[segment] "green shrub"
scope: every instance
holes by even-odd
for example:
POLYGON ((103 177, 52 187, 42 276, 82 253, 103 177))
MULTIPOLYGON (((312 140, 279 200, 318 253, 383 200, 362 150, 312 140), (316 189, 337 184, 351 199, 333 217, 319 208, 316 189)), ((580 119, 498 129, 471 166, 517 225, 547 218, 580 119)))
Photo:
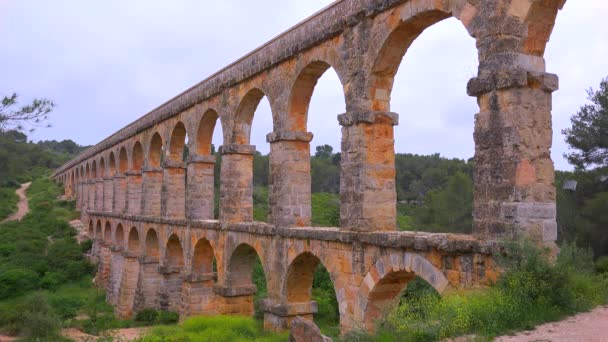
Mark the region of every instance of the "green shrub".
POLYGON ((17 210, 17 204, 20 198, 16 195, 14 187, 0 187, 0 222, 4 219, 9 216, 17 210))
POLYGON ((134 320, 139 323, 146 325, 151 325, 155 324, 158 320, 159 312, 156 310, 151 308, 147 308, 142 310, 137 313, 134 320))
POLYGON ((179 315, 177 312, 167 311, 160 311, 159 315, 158 316, 158 323, 163 325, 174 324, 178 322, 179 320, 179 315))
POLYGON ((31 270, 25 269, 10 269, 5 268, 0 265, 0 299, 5 298, 14 297, 24 293, 38 288, 40 281, 37 273, 31 270))
POLYGON ((597 272, 602 273, 608 273, 608 256, 602 256, 596 261, 595 265, 597 272))
POLYGON ((32 295, 26 300, 21 308, 21 317, 20 324, 22 324, 21 331, 25 332, 25 336, 27 340, 42 341, 55 341, 60 337, 59 333, 61 326, 61 322, 48 303, 46 296, 40 292, 32 295))

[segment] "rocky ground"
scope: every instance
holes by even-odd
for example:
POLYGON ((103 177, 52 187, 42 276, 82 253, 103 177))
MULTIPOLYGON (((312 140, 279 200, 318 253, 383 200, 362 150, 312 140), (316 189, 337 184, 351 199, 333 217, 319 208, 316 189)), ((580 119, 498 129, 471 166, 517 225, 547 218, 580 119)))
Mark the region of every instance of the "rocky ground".
POLYGON ((18 203, 18 211, 13 214, 4 220, 3 222, 11 221, 20 220, 29 212, 29 208, 28 201, 26 195, 27 190, 31 184, 31 182, 22 184, 20 188, 16 190, 16 194, 18 195, 20 199, 18 203))

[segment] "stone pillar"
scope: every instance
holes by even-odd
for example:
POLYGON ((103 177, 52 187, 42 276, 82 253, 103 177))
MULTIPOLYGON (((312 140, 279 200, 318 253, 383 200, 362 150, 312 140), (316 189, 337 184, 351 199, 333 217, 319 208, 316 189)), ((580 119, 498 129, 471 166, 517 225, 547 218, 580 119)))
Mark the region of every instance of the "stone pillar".
POLYGON ((164 163, 162 185, 161 210, 162 216, 168 218, 181 219, 185 219, 185 195, 186 189, 185 168, 183 162, 178 162, 170 160, 166 160, 164 163))
POLYGON ((76 192, 75 190, 76 196, 76 203, 75 207, 77 211, 79 211, 81 210, 82 200, 82 189, 81 184, 79 181, 75 186, 76 188, 76 192))
POLYGON ((267 135, 267 140, 270 144, 270 169, 269 192, 270 222, 278 226, 287 227, 296 227, 311 226, 311 187, 310 144, 314 134, 307 132, 295 132, 279 131, 267 135))
POLYGON ((472 79, 468 85, 468 93, 472 96, 477 96, 480 110, 475 119, 475 181, 473 219, 473 234, 480 238, 493 239, 523 235, 535 241, 551 244, 557 239, 556 212, 556 196, 554 184, 554 169, 550 153, 552 142, 552 92, 558 89, 558 79, 556 75, 545 73, 543 58, 513 54, 516 59, 501 70, 497 67, 485 72, 480 70, 480 76, 472 79), (523 67, 540 69, 535 71, 524 70, 523 67), (516 68, 518 62, 521 68, 516 68))
POLYGON ((227 145, 220 148, 221 155, 222 153, 220 195, 220 222, 226 223, 241 222, 251 222, 253 219, 253 156, 255 153, 255 146, 249 145, 227 145))
POLYGON ((121 279, 123 272, 124 262, 123 251, 121 247, 112 247, 111 250, 111 261, 112 265, 109 279, 107 288, 106 289, 106 298, 109 303, 115 305, 118 301, 118 295, 121 283, 121 279))
POLYGON ((99 245, 100 245, 99 254, 99 261, 98 272, 96 277, 96 281, 97 285, 101 288, 107 289, 108 280, 110 276, 111 268, 112 264, 111 249, 110 251, 111 246, 104 241, 100 240, 99 245))
POLYGON ((113 208, 115 213, 126 213, 126 201, 127 183, 127 179, 125 175, 119 175, 115 175, 113 180, 114 196, 114 204, 113 208))
POLYGON ((126 171, 127 182, 127 210, 128 214, 133 215, 142 215, 142 173, 137 171, 126 171))
POLYGON ((182 288, 182 294, 180 314, 181 317, 188 317, 198 315, 216 315, 220 313, 220 304, 216 294, 213 290, 214 282, 216 275, 215 273, 207 273, 205 274, 189 274, 184 277, 182 288))
POLYGON ((142 170, 143 187, 142 190, 142 202, 143 204, 142 215, 149 216, 160 216, 161 212, 161 195, 163 172, 162 168, 151 168, 149 167, 142 170))
POLYGON ((271 331, 282 331, 287 330, 291 327, 291 323, 297 316, 313 321, 313 316, 318 310, 318 306, 317 302, 313 301, 302 303, 287 303, 279 304, 269 299, 265 299, 260 302, 262 309, 264 312, 264 330, 271 331))
POLYGON ((134 305, 135 311, 139 311, 145 308, 153 308, 158 309, 160 306, 158 295, 162 280, 162 275, 158 272, 159 266, 159 261, 158 257, 141 257, 139 261, 139 275, 137 287, 137 291, 134 305))
POLYGON ((103 211, 108 212, 112 212, 113 210, 114 188, 114 184, 113 177, 106 177, 104 179, 103 192, 104 194, 103 211))
POLYGON ((103 179, 100 178, 96 180, 95 189, 96 187, 95 206, 95 210, 98 211, 103 211, 104 203, 104 183, 103 179))
POLYGON ((213 155, 200 156, 196 155, 190 155, 188 159, 187 172, 186 206, 187 218, 193 220, 210 220, 214 219, 214 205, 215 201, 214 182, 214 170, 216 157, 213 155))
POLYGON ((159 297, 159 306, 161 310, 178 312, 181 308, 182 288, 182 275, 181 268, 177 267, 158 266, 158 271, 162 276, 161 284, 159 288, 158 299, 159 297))
POLYGON ((81 206, 83 212, 86 212, 87 208, 88 210, 89 202, 89 188, 90 188, 88 180, 87 180, 83 182, 83 188, 81 206))
POLYGON ((235 286, 215 285, 213 291, 217 295, 219 308, 220 308, 221 314, 245 316, 254 316, 254 297, 257 290, 255 285, 235 286))
POLYGON ((124 260, 123 265, 123 270, 121 278, 117 303, 115 308, 115 312, 118 317, 127 319, 132 317, 133 313, 135 295, 137 287, 139 275, 138 271, 139 267, 138 256, 131 253, 124 252, 123 255, 124 260))
POLYGON ((396 229, 396 199, 394 137, 393 126, 398 125, 398 115, 394 113, 370 111, 350 112, 339 115, 338 119, 342 126, 342 142, 340 192, 340 222, 342 229, 356 231, 388 231, 396 229))
POLYGON ((93 180, 89 180, 88 183, 88 189, 89 187, 88 194, 88 204, 87 209, 90 210, 95 210, 95 206, 96 188, 96 182, 93 180))

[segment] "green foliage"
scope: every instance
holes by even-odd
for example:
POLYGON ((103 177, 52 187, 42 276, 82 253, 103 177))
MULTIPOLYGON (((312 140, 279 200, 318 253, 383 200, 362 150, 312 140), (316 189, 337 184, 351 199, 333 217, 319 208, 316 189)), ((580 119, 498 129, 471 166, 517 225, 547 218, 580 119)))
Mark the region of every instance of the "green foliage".
POLYGON ((314 320, 325 335, 332 336, 338 336, 340 332, 339 327, 340 319, 337 300, 335 290, 328 271, 322 264, 319 264, 316 269, 313 279, 312 294, 312 299, 318 303, 318 311, 314 316, 314 320))
POLYGON ((268 188, 261 186, 255 186, 253 194, 253 206, 254 204, 253 212, 253 216, 255 221, 266 222, 268 221, 269 210, 268 197, 268 188))
POLYGON ((136 314, 136 316, 134 320, 137 324, 146 326, 159 324, 161 325, 176 324, 179 320, 179 315, 177 312, 165 311, 161 311, 150 308, 146 308, 136 314))
POLYGON ((588 89, 588 100, 592 102, 583 106, 580 109, 571 119, 572 127, 561 132, 566 136, 566 141, 575 152, 564 155, 570 163, 574 165, 579 169, 584 169, 589 166, 608 167, 608 125, 608 78, 601 80, 599 90, 595 91, 592 89, 588 89))
POLYGON ((9 216, 17 210, 17 205, 19 198, 15 192, 15 189, 12 187, 5 187, 0 189, 0 221, 1 221, 9 216))
POLYGON ((602 256, 596 260, 595 265, 597 272, 600 273, 608 274, 608 256, 602 256))
POLYGON ((340 224, 340 209, 339 196, 332 193, 312 193, 312 223, 314 226, 327 227, 338 227, 340 224))
POLYGON ((468 334, 474 334, 490 338, 497 335, 530 328, 547 321, 553 321, 580 311, 585 311, 608 301, 608 278, 594 274, 592 259, 589 251, 576 248, 573 244, 564 245, 555 263, 548 262, 544 252, 535 248, 529 244, 524 243, 516 246, 511 258, 503 266, 508 268, 495 286, 488 289, 462 293, 452 293, 441 297, 431 291, 418 289, 406 297, 388 316, 380 325, 378 333, 373 336, 358 333, 346 338, 354 340, 387 341, 435 341, 468 334))
POLYGON ((55 105, 53 102, 47 99, 34 99, 31 104, 26 105, 15 110, 11 108, 18 104, 18 96, 15 92, 8 96, 3 96, 0 102, 0 132, 10 128, 18 130, 22 130, 25 129, 25 125, 32 126, 40 126, 43 122, 47 120, 49 114, 53 109, 55 105))
POLYGON ((16 131, 0 131, 0 187, 9 185, 14 186, 34 179, 42 176, 50 174, 50 170, 59 167, 70 159, 76 154, 84 150, 87 147, 82 147, 69 140, 65 140, 60 142, 54 141, 47 141, 36 143, 28 142, 26 134, 16 131))
POLYGON ((202 316, 200 317, 193 317, 186 320, 179 326, 161 326, 153 328, 149 335, 144 337, 138 341, 143 342, 180 341, 215 341, 220 342, 243 341, 252 341, 263 342, 285 341, 287 338, 286 334, 274 334, 264 332, 261 326, 256 321, 249 317, 229 316, 214 316, 210 317, 202 316))

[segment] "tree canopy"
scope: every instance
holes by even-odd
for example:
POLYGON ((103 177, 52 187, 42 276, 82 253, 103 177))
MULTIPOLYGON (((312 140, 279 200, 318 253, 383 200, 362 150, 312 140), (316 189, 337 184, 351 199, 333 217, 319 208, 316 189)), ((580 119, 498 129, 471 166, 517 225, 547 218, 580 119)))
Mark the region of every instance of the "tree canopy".
POLYGON ((563 133, 566 137, 566 141, 574 151, 564 155, 570 163, 574 165, 579 169, 584 169, 590 166, 604 167, 608 166, 608 77, 601 81, 599 90, 595 91, 592 89, 588 89, 588 98, 591 103, 583 105, 580 109, 571 119, 572 127, 564 130, 563 133))
POLYGON ((51 100, 45 99, 34 99, 31 104, 26 105, 14 110, 13 108, 18 105, 18 95, 14 93, 9 96, 4 96, 0 104, 0 131, 5 131, 10 129, 14 130, 23 131, 26 126, 30 126, 30 131, 34 127, 43 125, 48 118, 49 113, 52 111, 55 105, 51 100))

